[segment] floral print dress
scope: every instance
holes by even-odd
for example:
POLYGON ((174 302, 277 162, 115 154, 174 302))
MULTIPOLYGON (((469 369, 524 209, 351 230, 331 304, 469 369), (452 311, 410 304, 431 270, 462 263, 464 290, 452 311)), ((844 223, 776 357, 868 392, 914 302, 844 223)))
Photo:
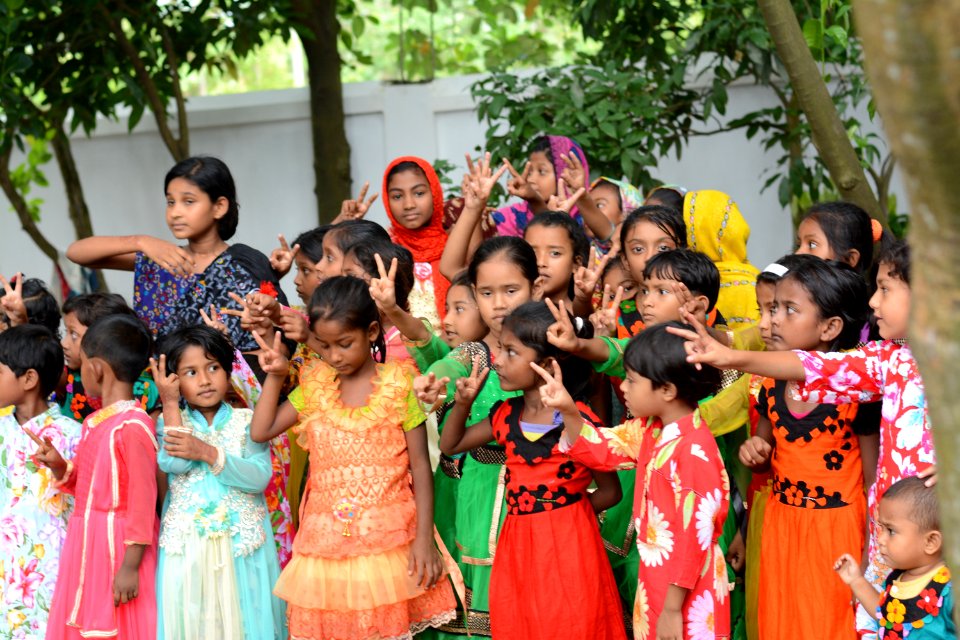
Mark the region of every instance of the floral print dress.
POLYGON ((914 580, 901 580, 903 570, 893 570, 885 581, 878 609, 880 631, 879 636, 882 640, 895 640, 908 639, 915 640, 955 638, 957 629, 954 620, 954 602, 950 570, 941 565, 930 573, 914 580))
POLYGON ((81 431, 81 424, 62 415, 57 405, 50 405, 47 411, 19 425, 12 406, 0 410, 0 457, 3 461, 3 475, 0 484, 0 587, 0 637, 22 640, 43 638, 48 622, 48 615, 59 567, 61 551, 73 502, 72 496, 59 492, 49 469, 35 463, 31 455, 37 447, 24 430, 29 430, 40 438, 48 438, 66 459, 71 459, 81 431))
POLYGON ((566 450, 573 459, 593 469, 609 471, 637 467, 634 495, 634 515, 640 561, 637 592, 633 612, 633 632, 638 640, 654 638, 669 586, 675 585, 687 591, 682 607, 685 640, 714 640, 729 637, 730 616, 726 564, 717 542, 722 532, 729 502, 729 481, 714 436, 697 411, 665 426, 658 418, 633 419, 613 429, 598 428, 584 422, 580 437, 571 447, 562 441, 561 451, 566 450))

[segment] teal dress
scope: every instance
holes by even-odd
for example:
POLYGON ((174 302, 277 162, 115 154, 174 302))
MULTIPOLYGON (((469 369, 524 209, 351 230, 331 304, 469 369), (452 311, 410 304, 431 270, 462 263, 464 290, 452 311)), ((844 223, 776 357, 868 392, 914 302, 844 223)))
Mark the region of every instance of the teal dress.
POLYGON ((222 468, 217 469, 204 462, 171 457, 163 446, 163 419, 157 421, 157 437, 161 445, 158 456, 159 468, 168 474, 170 487, 164 502, 160 537, 157 576, 157 627, 159 640, 187 637, 229 637, 283 640, 287 637, 285 603, 271 593, 280 571, 269 515, 263 493, 272 475, 269 443, 255 443, 248 435, 252 412, 246 409, 234 409, 225 403, 220 406, 211 426, 199 412, 188 409, 181 413, 183 424, 193 429, 193 435, 222 451, 222 468))

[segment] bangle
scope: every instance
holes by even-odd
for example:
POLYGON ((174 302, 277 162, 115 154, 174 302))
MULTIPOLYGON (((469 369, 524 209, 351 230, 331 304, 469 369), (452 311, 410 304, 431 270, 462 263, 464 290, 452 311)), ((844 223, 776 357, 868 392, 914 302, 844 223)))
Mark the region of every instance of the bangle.
POLYGON ((222 447, 216 447, 217 454, 216 459, 213 465, 211 465, 211 473, 214 475, 219 475, 223 471, 225 464, 225 453, 222 447))
POLYGON ((410 340, 401 333, 401 339, 403 344, 408 347, 417 348, 421 348, 427 346, 432 341, 433 335, 433 328, 428 319, 422 317, 417 319, 423 323, 429 334, 427 338, 422 340, 410 340))
POLYGON ((67 461, 66 469, 64 474, 60 479, 53 482, 53 486, 58 488, 66 484, 69 480, 74 470, 74 465, 72 461, 67 461))

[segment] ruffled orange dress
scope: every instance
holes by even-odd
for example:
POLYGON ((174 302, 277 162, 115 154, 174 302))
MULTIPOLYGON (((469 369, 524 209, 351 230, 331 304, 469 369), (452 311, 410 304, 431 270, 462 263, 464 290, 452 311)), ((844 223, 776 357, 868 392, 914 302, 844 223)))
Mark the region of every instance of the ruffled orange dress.
POLYGON ((290 638, 356 640, 371 638, 407 638, 429 627, 454 619, 456 603, 451 585, 445 579, 429 589, 420 588, 406 570, 416 529, 416 513, 404 433, 419 426, 425 418, 412 390, 414 369, 409 362, 389 362, 379 365, 367 406, 345 407, 340 398, 340 382, 335 370, 320 360, 303 366, 299 387, 288 397, 300 414, 299 443, 310 452, 310 474, 292 557, 279 579, 273 593, 287 601, 290 638))

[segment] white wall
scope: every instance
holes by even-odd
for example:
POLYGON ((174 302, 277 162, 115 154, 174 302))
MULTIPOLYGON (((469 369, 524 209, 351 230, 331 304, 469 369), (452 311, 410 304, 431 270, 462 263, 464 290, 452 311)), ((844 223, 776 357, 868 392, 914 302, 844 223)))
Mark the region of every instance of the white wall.
MULTIPOLYGON (((247 243, 267 253, 275 246, 277 232, 292 236, 315 225, 308 94, 304 88, 236 95, 194 98, 190 102, 191 152, 218 156, 228 163, 237 182, 241 213, 239 229, 234 241, 247 243)), ((483 144, 483 128, 476 119, 468 87, 477 76, 445 79, 419 85, 353 84, 344 86, 347 134, 351 149, 351 170, 355 192, 366 179, 378 190, 385 164, 398 155, 419 155, 431 161, 441 157, 463 166, 463 154, 483 144)), ((127 134, 126 123, 104 122, 90 138, 78 134, 72 141, 96 234, 144 234, 171 239, 164 222, 163 176, 173 163, 156 133, 154 122, 146 115, 133 134, 127 134)), ((733 195, 752 228, 749 250, 751 260, 760 268, 792 248, 790 215, 778 203, 774 187, 761 195, 762 172, 775 163, 776 155, 764 152, 756 139, 749 142, 740 131, 692 138, 680 159, 664 157, 657 172, 665 181, 696 189, 720 189, 733 195)), ((9 275, 18 270, 47 280, 52 272, 49 263, 24 232, 0 193, 0 272, 9 275)), ((65 249, 72 237, 62 185, 54 162, 45 167, 50 186, 30 194, 43 199, 41 229, 54 244, 65 249)), ((745 85, 731 88, 728 117, 734 117, 763 105, 773 105, 774 99, 767 89, 745 85)), ((112 272, 106 277, 112 290, 128 295, 133 288, 130 274, 112 272)), ((382 223, 387 220, 379 200, 368 217, 382 223)), ((285 285, 288 294, 293 293, 292 282, 285 285)))

